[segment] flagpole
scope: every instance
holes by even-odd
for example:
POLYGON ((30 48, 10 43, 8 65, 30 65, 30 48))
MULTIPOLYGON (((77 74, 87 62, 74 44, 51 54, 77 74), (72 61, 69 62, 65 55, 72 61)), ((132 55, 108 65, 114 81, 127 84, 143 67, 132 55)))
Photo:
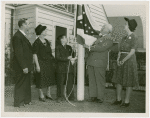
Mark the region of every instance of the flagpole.
MULTIPOLYGON (((85 72, 84 68, 85 70, 84 61, 85 50, 82 45, 78 44, 78 52, 77 50, 78 54, 77 67, 77 100, 79 101, 83 101, 84 99, 84 70, 85 72)), ((77 3, 75 7, 76 8, 75 15, 75 23, 74 28, 75 26, 74 34, 76 34, 76 26, 77 12, 77 3)))
POLYGON ((84 59, 85 51, 82 45, 78 44, 78 68, 76 69, 78 69, 77 73, 78 71, 77 76, 77 100, 79 101, 83 101, 84 99, 84 68, 85 70, 84 63, 84 59))
POLYGON ((76 39, 76 25, 77 13, 77 4, 75 4, 74 11, 74 19, 75 17, 74 22, 74 36, 76 39))

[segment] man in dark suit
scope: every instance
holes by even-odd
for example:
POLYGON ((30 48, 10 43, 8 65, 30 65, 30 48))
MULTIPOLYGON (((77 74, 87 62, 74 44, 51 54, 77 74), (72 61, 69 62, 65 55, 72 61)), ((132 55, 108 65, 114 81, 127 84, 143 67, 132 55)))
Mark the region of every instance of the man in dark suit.
MULTIPOLYGON (((95 46, 91 46, 90 51, 87 58, 86 62, 88 66, 89 84, 89 94, 91 98, 90 101, 95 102, 102 103, 104 99, 105 81, 105 74, 108 62, 108 52, 110 48, 113 44, 113 41, 110 35, 110 34, 112 31, 112 26, 109 24, 107 24, 102 27, 100 37, 99 35, 94 45, 95 46)), ((86 45, 84 45, 85 48, 90 48, 86 45)))
POLYGON ((33 69, 33 61, 32 48, 30 43, 27 37, 26 32, 27 31, 29 27, 29 23, 27 19, 23 18, 18 21, 19 30, 16 32, 12 39, 12 44, 14 52, 13 61, 13 69, 15 73, 15 80, 14 97, 14 107, 19 107, 23 105, 31 104, 31 72, 33 69))

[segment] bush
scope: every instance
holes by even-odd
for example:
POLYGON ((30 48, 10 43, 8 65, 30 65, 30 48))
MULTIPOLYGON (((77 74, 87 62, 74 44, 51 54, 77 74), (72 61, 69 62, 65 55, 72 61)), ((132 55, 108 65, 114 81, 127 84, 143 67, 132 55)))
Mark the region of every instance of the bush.
POLYGON ((11 85, 14 83, 13 80, 12 72, 13 74, 12 70, 11 65, 10 67, 11 63, 11 57, 10 59, 11 54, 10 51, 11 53, 10 48, 10 44, 6 44, 5 47, 5 85, 8 86, 6 85, 11 85))

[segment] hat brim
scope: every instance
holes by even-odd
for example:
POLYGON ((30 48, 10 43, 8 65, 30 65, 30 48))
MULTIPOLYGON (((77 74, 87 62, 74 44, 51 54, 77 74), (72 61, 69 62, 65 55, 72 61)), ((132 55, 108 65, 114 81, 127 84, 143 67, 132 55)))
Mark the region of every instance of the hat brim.
POLYGON ((127 21, 129 21, 129 19, 125 17, 124 19, 127 21))
POLYGON ((39 25, 39 26, 35 28, 36 35, 40 35, 44 30, 46 30, 47 27, 45 26, 39 25))
POLYGON ((42 29, 43 31, 48 28, 46 26, 42 26, 42 29))
MULTIPOLYGON (((124 19, 128 22, 129 29, 133 31, 136 29, 137 25, 135 26, 133 26, 133 21, 132 23, 130 19, 129 21, 129 19, 125 17, 124 19)), ((136 24, 138 23, 136 22, 135 20, 136 24)), ((132 20, 133 20, 133 19, 132 18, 132 20)))

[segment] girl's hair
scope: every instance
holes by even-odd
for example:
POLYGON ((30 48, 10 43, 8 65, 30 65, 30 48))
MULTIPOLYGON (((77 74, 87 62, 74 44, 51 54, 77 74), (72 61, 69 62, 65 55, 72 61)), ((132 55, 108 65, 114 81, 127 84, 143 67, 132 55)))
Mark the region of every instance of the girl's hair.
POLYGON ((56 46, 59 45, 61 45, 61 40, 63 37, 67 37, 65 36, 67 35, 63 34, 59 36, 58 35, 56 42, 56 46))

